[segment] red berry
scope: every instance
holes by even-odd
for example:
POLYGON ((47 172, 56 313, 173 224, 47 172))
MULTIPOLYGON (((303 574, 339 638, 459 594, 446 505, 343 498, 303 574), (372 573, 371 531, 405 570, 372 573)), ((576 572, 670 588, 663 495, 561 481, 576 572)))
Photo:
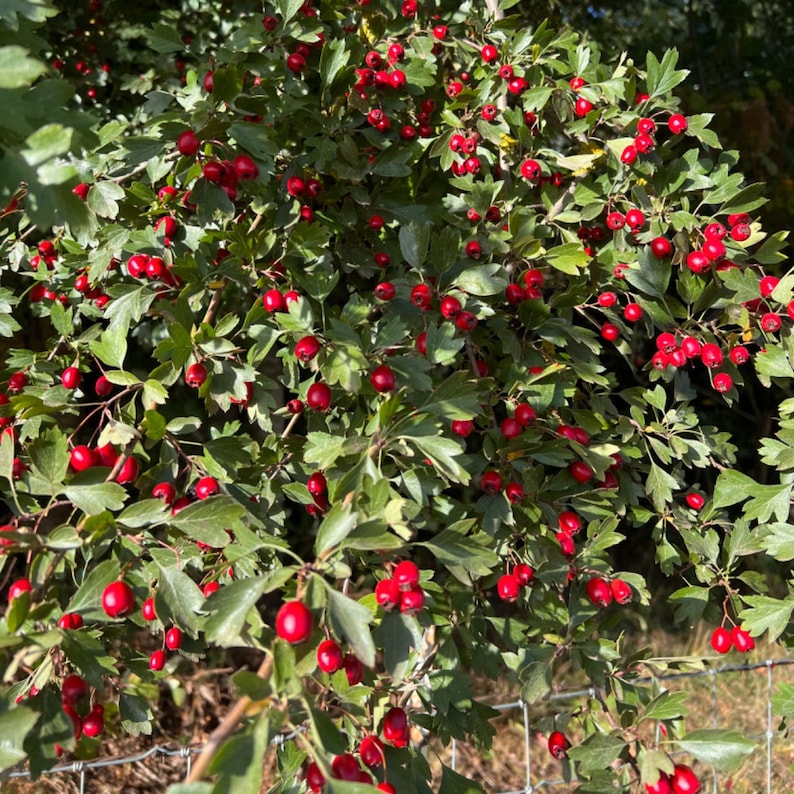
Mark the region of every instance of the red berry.
POLYGON ((497 593, 500 599, 509 603, 517 601, 520 593, 521 585, 516 576, 512 573, 501 575, 497 583, 497 593))
POLYGON ((88 685, 82 677, 76 674, 69 674, 63 680, 61 686, 61 696, 62 702, 73 706, 80 700, 88 695, 89 690, 88 685))
POLYGON ((523 177, 528 180, 531 181, 537 180, 541 175, 542 171, 541 165, 536 160, 528 159, 523 162, 520 169, 523 177))
POLYGON ((613 593, 610 584, 604 579, 600 577, 594 577, 586 583, 586 590, 588 598, 594 605, 600 608, 604 608, 610 605, 613 600, 613 593))
POLYGON ((315 794, 320 794, 325 784, 325 778, 316 762, 312 762, 307 765, 304 774, 304 778, 309 789, 315 794))
POLYGON ((518 437, 524 431, 524 426, 515 417, 507 417, 501 422, 500 429, 503 436, 509 440, 518 437))
POLYGON ((505 489, 505 493, 508 499, 511 504, 519 504, 525 499, 525 493, 523 488, 518 482, 509 482, 505 489))
POLYGON ((166 653, 162 650, 156 650, 150 655, 149 664, 149 668, 154 671, 159 671, 164 668, 167 658, 166 653))
POLYGON ((416 586, 405 592, 401 592, 400 597, 400 612, 411 617, 419 613, 425 605, 425 597, 423 589, 419 586, 416 586))
POLYGON ((262 299, 265 309, 270 313, 282 312, 286 310, 286 305, 284 297, 277 289, 271 289, 264 294, 262 299))
POLYGON ((526 563, 517 563, 514 567, 513 574, 521 587, 526 586, 530 584, 534 577, 534 571, 531 566, 526 563))
POLYGON ((554 731, 549 735, 548 742, 548 747, 549 751, 554 758, 561 760, 567 758, 568 754, 569 742, 562 732, 558 731, 554 731))
POLYGON ((109 584, 104 590, 102 596, 102 605, 103 609, 108 616, 112 618, 118 618, 123 617, 132 613, 135 607, 133 590, 127 583, 121 580, 117 580, 109 584))
POLYGON ((124 462, 116 476, 116 482, 123 485, 133 483, 137 480, 139 472, 139 464, 137 458, 134 456, 129 456, 124 462))
POLYGON ((631 229, 636 229, 642 226, 645 222, 645 216, 643 212, 636 208, 632 208, 626 213, 625 220, 627 226, 631 229))
POLYGON ((418 585, 420 580, 420 571, 417 565, 411 560, 402 560, 395 568, 393 574, 393 578, 400 591, 405 592, 410 590, 418 585))
POLYGON ((495 471, 489 470, 483 473, 481 480, 481 487, 484 492, 490 494, 494 494, 499 492, 502 490, 503 482, 501 476, 495 471))
POLYGON ((711 646, 717 653, 722 654, 728 653, 732 646, 732 641, 730 631, 721 626, 715 628, 712 633, 710 641, 711 646))
POLYGON ((162 500, 165 504, 170 505, 174 500, 176 496, 176 490, 172 483, 163 482, 155 485, 152 491, 152 498, 157 498, 162 500))
POLYGON ((143 618, 147 621, 152 621, 156 619, 156 615, 154 601, 153 597, 148 597, 144 602, 142 606, 142 614, 143 618))
POLYGON ((298 644, 306 641, 310 636, 313 630, 313 617, 311 611, 300 601, 295 600, 284 603, 279 610, 276 617, 275 626, 276 632, 279 637, 291 644, 298 644))
POLYGON ((177 627, 172 627, 166 632, 165 639, 165 645, 168 650, 177 650, 181 647, 183 640, 183 632, 177 627))
POLYGON ((675 764, 672 780, 672 786, 673 794, 698 794, 702 788, 699 780, 690 767, 680 764, 675 764))
POLYGON ((582 461, 575 461, 569 465, 569 470, 574 479, 581 483, 585 483, 592 479, 594 472, 587 464, 582 461))
POLYGON ((199 362, 196 362, 188 367, 185 377, 186 384, 194 388, 198 388, 206 382, 207 378, 207 371, 205 366, 199 362))
POLYGON ((746 241, 752 235, 752 230, 749 224, 741 223, 731 228, 730 235, 734 241, 741 242, 746 241))
POLYGON ((373 768, 381 766, 384 760, 384 750, 382 742, 377 736, 371 734, 364 737, 360 743, 359 748, 359 755, 363 764, 369 768, 373 768))
POLYGON ((673 794, 673 791, 669 776, 661 771, 658 780, 652 784, 646 783, 645 786, 646 794, 673 794))
POLYGON ((61 376, 62 385, 69 390, 73 390, 79 387, 82 379, 82 375, 80 371, 77 367, 71 366, 64 370, 61 376))
POLYGON ((685 499, 688 505, 693 509, 697 511, 701 510, 705 502, 704 498, 700 493, 692 492, 686 495, 685 499))
POLYGON ((747 653, 755 648, 755 643, 751 635, 745 630, 735 625, 731 630, 731 639, 735 648, 742 653, 747 653))
POLYGON ((400 748, 407 746, 410 735, 408 720, 406 712, 401 707, 393 707, 385 715, 382 726, 382 733, 384 738, 396 747, 400 748))
POLYGON ((312 410, 323 412, 329 410, 331 399, 331 390, 329 386, 322 382, 316 382, 311 385, 307 391, 306 398, 306 403, 312 410))
POLYGON ((601 326, 600 333, 601 337, 607 341, 614 341, 618 339, 620 335, 620 329, 615 325, 611 323, 605 323, 601 326))
POLYGON ((379 605, 388 611, 399 605, 400 601, 400 585, 392 578, 381 579, 376 585, 375 590, 376 601, 379 605))
POLYGON ((374 290, 375 297, 382 301, 389 301, 395 298, 396 290, 393 284, 389 282, 382 282, 376 286, 374 290))
POLYGON ((650 244, 652 254, 659 259, 665 258, 671 255, 673 250, 671 242, 667 238, 659 236, 653 239, 650 244))
POLYGON ((725 372, 721 372, 714 375, 713 382, 715 390, 720 393, 727 393, 733 386, 733 380, 729 373, 725 372))
POLYGON ((196 497, 201 500, 220 493, 220 486, 217 480, 214 477, 209 476, 198 479, 195 488, 196 497))
POLYGON ((686 118, 680 114, 672 114, 668 120, 668 127, 671 133, 677 135, 687 130, 688 126, 686 118))
POLYGON ((467 438, 474 431, 474 422, 471 420, 453 420, 451 424, 451 431, 460 437, 467 438))
POLYGON ((396 386, 396 380, 393 370, 388 366, 384 364, 377 367, 370 375, 370 381, 373 387, 377 392, 382 393, 393 391, 396 386))
POLYGON ((98 458, 96 452, 92 449, 85 445, 79 445, 74 447, 70 454, 70 466, 75 472, 80 472, 92 467, 98 465, 98 458))
POLYGON ((610 583, 612 594, 616 603, 624 605, 632 601, 633 595, 631 587, 624 581, 620 579, 613 579, 610 583))
POLYGON ((333 673, 343 668, 343 653, 338 643, 331 639, 326 639, 318 646, 317 653, 317 659, 318 665, 323 672, 329 673, 333 673))

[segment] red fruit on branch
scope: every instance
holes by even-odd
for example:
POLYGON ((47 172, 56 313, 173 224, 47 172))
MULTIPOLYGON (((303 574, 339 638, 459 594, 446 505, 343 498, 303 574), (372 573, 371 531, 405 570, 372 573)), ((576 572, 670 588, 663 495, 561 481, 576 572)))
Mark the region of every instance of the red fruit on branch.
POLYGON ((278 637, 291 644, 299 644, 306 641, 310 637, 314 627, 314 621, 311 611, 300 601, 295 600, 284 603, 276 615, 275 628, 278 637))
POLYGON ((122 580, 118 580, 107 585, 103 592, 101 601, 103 609, 108 616, 112 618, 119 618, 124 617, 132 613, 135 607, 134 593, 131 587, 127 583, 122 580))

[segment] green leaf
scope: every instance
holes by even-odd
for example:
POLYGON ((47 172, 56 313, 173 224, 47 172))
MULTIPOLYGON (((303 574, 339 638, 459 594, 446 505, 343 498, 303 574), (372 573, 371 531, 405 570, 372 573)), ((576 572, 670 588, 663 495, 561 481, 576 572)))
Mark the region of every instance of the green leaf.
POLYGON ((116 325, 103 332, 98 340, 93 340, 90 344, 91 350, 96 357, 106 365, 122 370, 124 359, 127 353, 127 333, 125 329, 118 325, 116 325))
POLYGON ((654 698, 645 708, 640 719, 663 720, 668 720, 677 719, 687 714, 688 710, 684 704, 689 696, 687 692, 680 692, 664 691, 654 698))
POLYGON ((262 786, 263 770, 269 738, 269 728, 270 724, 267 711, 260 713, 257 719, 223 743, 213 758, 207 774, 218 774, 218 780, 213 790, 213 794, 258 794, 262 786))
POLYGON ((571 759, 577 763, 577 767, 580 771, 585 772, 608 768, 618 757, 626 746, 626 742, 616 735, 596 733, 587 738, 580 744, 569 749, 568 754, 571 759))
POLYGON ((229 647, 239 643, 245 627, 247 616, 262 595, 280 588, 295 575, 294 570, 285 566, 262 576, 234 582, 225 585, 207 599, 202 609, 209 614, 204 625, 204 632, 208 642, 218 644, 224 647, 229 647))
POLYGON ((146 42, 152 49, 159 53, 165 53, 182 52, 185 48, 185 44, 178 32, 174 27, 159 23, 154 23, 146 35, 146 42))
POLYGON ((58 493, 67 474, 69 463, 69 454, 66 436, 57 431, 52 431, 41 437, 30 442, 28 449, 31 466, 31 476, 40 482, 30 484, 35 493, 45 493, 51 495, 58 493))
POLYGON ((520 678, 522 682, 521 695, 521 700, 529 705, 535 704, 551 692, 552 686, 551 666, 545 662, 537 661, 532 661, 525 667, 521 669, 520 678))
POLYGON ((229 537, 225 530, 232 529, 234 524, 245 514, 245 508, 230 497, 225 495, 218 495, 192 503, 171 518, 170 523, 193 539, 204 543, 215 548, 224 548, 229 542, 229 537))
POLYGON ((502 266, 498 264, 487 264, 467 268, 452 282, 452 287, 459 289, 469 294, 479 296, 488 296, 502 293, 509 282, 502 266))
POLYGON ((115 659, 107 654, 103 644, 99 639, 84 631, 66 632, 61 642, 61 648, 71 663, 92 686, 101 689, 107 677, 118 675, 115 659))
POLYGON ((682 82, 689 75, 689 70, 675 70, 678 60, 678 50, 674 48, 665 52, 661 62, 649 51, 647 55, 646 60, 647 81, 646 79, 647 92, 652 98, 666 94, 682 82))
POLYGON ((646 481, 646 489, 653 503, 657 510, 663 511, 666 504, 672 500, 672 490, 678 488, 678 484, 677 480, 652 461, 646 481))
POLYGON ((549 249, 544 256, 547 262, 554 268, 567 274, 576 276, 588 263, 589 259, 581 244, 573 243, 566 243, 549 249))
POLYGON ((776 523, 766 527, 766 531, 763 537, 762 547, 769 555, 782 562, 786 562, 794 560, 794 525, 786 523, 776 523))
POLYGON ((375 663, 375 648, 369 626, 373 619, 372 613, 366 606, 341 593, 323 580, 328 592, 328 616, 335 633, 348 643, 359 660, 367 667, 373 667, 375 663))
POLYGON ((297 13, 300 8, 303 4, 303 0, 276 0, 276 6, 282 19, 282 24, 284 24, 292 19, 297 13))
POLYGON ((779 716, 786 717, 790 717, 794 716, 794 684, 782 682, 778 686, 777 691, 771 698, 773 713, 779 716))
POLYGON ((119 524, 132 528, 139 528, 157 526, 166 523, 170 517, 170 509, 159 499, 150 498, 135 502, 122 511, 116 519, 119 524))
POLYGON ((7 770, 24 760, 27 754, 23 748, 24 739, 31 730, 39 718, 38 713, 22 705, 0 714, 0 772, 7 770))
POLYGON ((473 579, 491 574, 498 564, 500 558, 492 549, 492 539, 484 533, 467 534, 469 522, 459 522, 444 529, 430 540, 417 543, 431 550, 437 562, 445 566, 467 585, 473 579))
POLYGON ((772 378, 784 378, 789 379, 794 378, 794 372, 788 355, 783 348, 775 344, 768 344, 763 352, 759 352, 753 358, 755 368, 763 385, 770 387, 772 378))
POLYGON ((356 512, 348 505, 336 502, 324 517, 319 529, 315 543, 315 554, 321 558, 326 556, 327 552, 340 545, 356 527, 358 518, 356 512))
POLYGON ((742 600, 747 606, 738 614, 743 626, 752 636, 757 637, 768 631, 768 640, 771 644, 776 641, 786 629, 791 619, 794 608, 794 603, 792 599, 782 600, 762 595, 749 595, 742 596, 742 600))
POLYGON ((330 93, 330 89, 334 81, 340 70, 346 66, 350 57, 350 50, 347 48, 345 39, 339 38, 326 42, 323 46, 320 58, 320 73, 323 85, 323 95, 326 102, 330 93))
POLYGON ((123 730, 132 736, 151 735, 153 727, 154 716, 148 703, 142 698, 132 693, 122 690, 119 695, 119 714, 123 730))
POLYGON ((485 794, 484 789, 478 784, 458 773, 446 766, 443 766, 441 783, 437 794, 485 794))
POLYGON ((430 224, 411 221, 400 228, 398 236, 400 248, 403 258, 414 268, 420 268, 426 259, 429 247, 431 234, 431 228, 430 224))
POLYGON ((682 750, 694 756, 697 760, 713 766, 722 771, 729 771, 741 761, 741 757, 750 753, 756 749, 756 743, 738 733, 717 729, 704 729, 689 733, 677 743, 682 750))
POLYGON ((113 182, 107 181, 100 181, 93 184, 88 194, 87 203, 88 207, 98 215, 104 218, 113 219, 117 217, 119 211, 118 200, 124 198, 124 189, 119 185, 113 182))
POLYGON ((155 594, 155 609, 158 616, 163 623, 173 623, 179 626, 192 631, 199 627, 198 613, 204 609, 204 597, 196 583, 185 573, 174 567, 168 567, 158 566, 159 571, 158 584, 155 594))
POLYGON ((419 407, 419 411, 441 417, 450 421, 471 419, 481 413, 481 405, 487 392, 481 379, 473 379, 469 373, 459 370, 443 380, 431 394, 426 402, 419 407))
POLYGON ((411 436, 408 437, 421 453, 429 459, 431 463, 440 474, 451 481, 466 484, 470 479, 470 474, 454 459, 463 453, 461 446, 452 439, 439 436, 411 436))
POLYGON ((630 267, 624 271, 626 281, 647 295, 658 298, 662 298, 666 294, 672 271, 672 260, 657 260, 647 247, 639 258, 639 268, 630 267))
POLYGON ((63 489, 64 495, 79 509, 88 515, 97 515, 106 510, 115 511, 121 510, 128 497, 127 491, 119 484, 114 482, 105 482, 101 474, 93 471, 89 470, 76 475, 63 489))
POLYGON ((27 50, 18 46, 2 46, 0 50, 0 89, 11 89, 23 87, 31 84, 39 77, 47 71, 47 65, 41 61, 30 57, 27 50))

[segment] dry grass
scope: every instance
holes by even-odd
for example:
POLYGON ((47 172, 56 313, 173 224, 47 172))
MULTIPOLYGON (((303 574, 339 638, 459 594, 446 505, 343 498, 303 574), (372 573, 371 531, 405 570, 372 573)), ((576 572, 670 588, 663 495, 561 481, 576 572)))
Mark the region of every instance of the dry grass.
MULTIPOLYGON (((666 681, 664 686, 671 691, 685 690, 689 695, 686 729, 720 727, 757 740, 757 749, 731 774, 720 774, 716 790, 733 794, 756 794, 767 789, 767 716, 769 670, 765 667, 751 671, 731 672, 666 681)), ((454 749, 457 770, 480 783, 489 794, 527 790, 527 742, 529 746, 529 770, 532 787, 548 780, 548 785, 541 790, 558 793, 577 790, 575 785, 562 782, 562 764, 548 754, 545 737, 551 728, 553 714, 586 705, 586 698, 560 700, 527 709, 526 718, 522 707, 503 710, 495 721, 497 732, 492 749, 486 753, 461 742, 454 749)), ((162 794, 170 784, 184 779, 185 759, 154 756, 141 763, 88 771, 86 778, 85 794, 162 794)), ((777 794, 793 791, 794 737, 777 733, 778 724, 773 716, 771 750, 771 791, 777 794)), ((0 789, 15 794, 79 794, 78 777, 72 774, 58 774, 36 781, 6 781, 0 789)), ((655 633, 647 644, 677 657, 698 656, 708 645, 708 630, 703 628, 681 637, 655 633)), ((518 701, 518 689, 507 681, 496 682, 483 680, 474 682, 483 700, 495 706, 518 701)), ((748 658, 735 653, 714 662, 734 665, 784 657, 782 649, 760 645, 748 658)), ((139 753, 155 742, 129 739, 104 742, 102 756, 139 753)), ((452 760, 452 749, 429 743, 428 757, 435 771, 452 760)), ((783 682, 794 684, 794 664, 772 667, 772 693, 783 682)), ((177 714, 171 713, 171 727, 177 728, 173 736, 192 735, 198 742, 203 730, 195 724, 178 726, 177 714)), ((208 728, 206 711, 200 705, 185 712, 185 721, 192 719, 208 728)), ((712 770, 694 765, 704 783, 702 791, 712 791, 712 770)), ((578 683, 570 670, 564 676, 567 688, 578 683)), ((164 743, 164 737, 154 741, 164 743)))

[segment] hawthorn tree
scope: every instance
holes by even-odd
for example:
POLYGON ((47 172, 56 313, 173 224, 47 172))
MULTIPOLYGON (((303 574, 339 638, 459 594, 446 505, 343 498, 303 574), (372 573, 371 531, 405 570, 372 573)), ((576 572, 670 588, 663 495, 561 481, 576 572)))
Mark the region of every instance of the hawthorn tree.
MULTIPOLYGON (((736 450, 727 431, 704 420, 710 403, 737 404, 746 374, 785 387, 792 377, 793 276, 771 277, 787 235, 766 233, 755 219, 763 190, 744 181, 734 152, 722 151, 707 114, 688 114, 671 92, 686 78, 674 51, 608 64, 572 30, 527 26, 504 5, 405 2, 228 4, 185 10, 193 32, 171 11, 145 24, 158 69, 116 77, 89 58, 78 67, 54 6, 22 0, 1 16, 0 91, 8 113, 0 124, 4 148, 0 332, 6 337, 2 372, 0 474, 8 514, 2 530, 5 618, 0 628, 5 670, 0 709, 2 770, 27 762, 36 776, 64 758, 98 751, 103 731, 149 734, 156 724, 150 686, 238 647, 257 660, 232 676, 237 701, 220 720, 181 794, 259 791, 266 748, 277 738, 279 791, 430 791, 424 738, 491 743, 493 710, 475 699, 469 674, 515 677, 528 704, 551 692, 561 665, 581 670, 595 685, 589 704, 538 721, 564 774, 585 791, 696 792, 699 761, 728 766, 754 745, 733 731, 687 731, 681 697, 631 683, 642 670, 664 671, 657 653, 623 651, 624 614, 653 604, 647 582, 671 578, 678 619, 711 622, 713 652, 751 651, 756 637, 791 644, 791 581, 766 579, 744 565, 748 558, 794 559, 794 527, 788 522, 794 458, 792 402, 782 402, 776 437, 761 440, 761 458, 781 476, 761 485, 733 467, 736 450), (645 565, 622 571, 614 560, 640 536, 656 550, 645 565)), ((95 2, 84 35, 121 31, 95 2)), ((445 767, 440 792, 469 791, 474 786, 445 767)))

